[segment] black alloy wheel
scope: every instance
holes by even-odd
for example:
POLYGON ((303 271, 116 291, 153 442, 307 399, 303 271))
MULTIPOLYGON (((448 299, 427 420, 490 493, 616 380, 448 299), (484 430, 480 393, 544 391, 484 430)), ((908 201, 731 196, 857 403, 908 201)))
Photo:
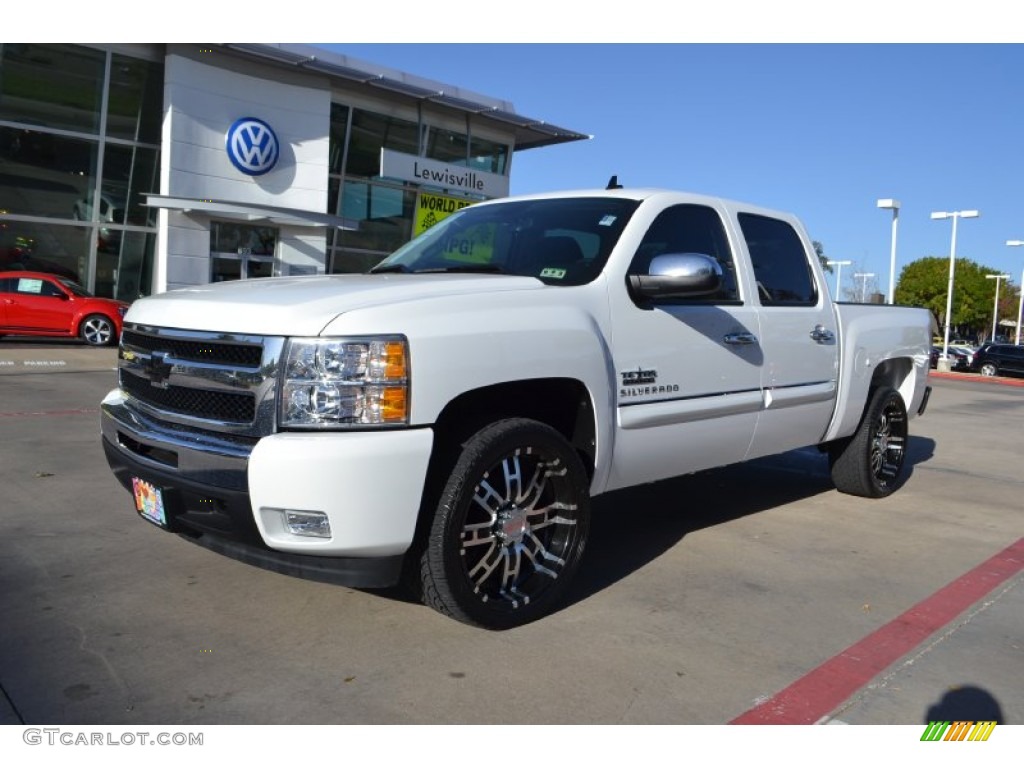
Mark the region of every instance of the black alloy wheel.
POLYGON ((492 629, 506 629, 528 623, 550 612, 563 595, 582 558, 589 529, 588 477, 576 452, 558 432, 544 424, 526 419, 507 419, 486 426, 466 442, 441 494, 421 562, 421 578, 424 602, 440 612, 465 623, 492 629))

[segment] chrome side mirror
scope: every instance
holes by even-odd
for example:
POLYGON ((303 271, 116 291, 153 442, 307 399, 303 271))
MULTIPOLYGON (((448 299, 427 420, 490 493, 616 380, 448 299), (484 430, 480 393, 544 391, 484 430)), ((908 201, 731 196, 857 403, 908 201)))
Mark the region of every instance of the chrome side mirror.
POLYGON ((722 270, 718 262, 709 255, 697 253, 670 253, 654 257, 651 261, 647 275, 628 275, 629 288, 635 297, 646 299, 677 298, 697 298, 715 294, 720 290, 722 283, 722 270))

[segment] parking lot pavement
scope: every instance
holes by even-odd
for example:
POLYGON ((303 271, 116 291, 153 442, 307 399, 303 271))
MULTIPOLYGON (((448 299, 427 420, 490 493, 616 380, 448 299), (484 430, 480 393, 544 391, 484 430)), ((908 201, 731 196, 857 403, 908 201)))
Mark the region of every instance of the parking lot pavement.
POLYGON ((40 343, 36 340, 20 339, 11 340, 5 338, 0 343, 0 376, 7 375, 51 373, 76 373, 114 370, 117 363, 117 350, 113 347, 94 348, 75 341, 57 341, 40 343))
POLYGON ((228 560, 154 527, 135 516, 128 495, 111 476, 99 446, 98 403, 115 381, 109 349, 98 352, 97 370, 32 372, 0 378, 0 618, 0 724, 287 723, 724 724, 793 693, 806 679, 802 714, 815 722, 916 725, 967 700, 966 719, 984 719, 997 706, 1006 723, 1024 723, 1024 601, 1019 559, 1021 478, 1018 426, 1024 418, 1024 389, 936 377, 928 413, 911 423, 911 473, 904 489, 874 502, 838 494, 831 486, 824 457, 810 449, 611 494, 596 499, 592 541, 566 608, 536 623, 500 634, 464 627, 390 591, 360 591, 293 579, 228 560), (957 585, 1002 553, 1005 577, 977 595, 957 585), (852 649, 877 666, 842 678, 828 677, 852 649), (841 696, 819 696, 828 686, 840 686, 841 696), (907 623, 921 635, 907 644, 907 623), (899 628, 900 647, 886 646, 899 628))

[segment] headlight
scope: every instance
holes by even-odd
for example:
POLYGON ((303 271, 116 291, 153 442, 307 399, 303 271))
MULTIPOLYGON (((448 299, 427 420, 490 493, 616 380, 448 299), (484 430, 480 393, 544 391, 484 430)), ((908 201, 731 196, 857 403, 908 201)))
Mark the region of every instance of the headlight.
POLYGON ((280 422, 281 427, 335 428, 341 426, 400 425, 408 423, 409 397, 408 343, 404 337, 389 336, 360 339, 337 339, 327 338, 291 339, 287 346, 280 390, 280 422))

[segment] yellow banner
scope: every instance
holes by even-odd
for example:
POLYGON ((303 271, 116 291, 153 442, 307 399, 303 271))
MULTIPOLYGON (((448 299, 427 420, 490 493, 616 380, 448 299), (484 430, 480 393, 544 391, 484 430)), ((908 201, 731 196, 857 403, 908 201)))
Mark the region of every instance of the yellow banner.
POLYGON ((413 236, 418 236, 437 223, 453 213, 472 204, 475 201, 452 197, 426 193, 420 193, 416 205, 416 211, 413 236))

